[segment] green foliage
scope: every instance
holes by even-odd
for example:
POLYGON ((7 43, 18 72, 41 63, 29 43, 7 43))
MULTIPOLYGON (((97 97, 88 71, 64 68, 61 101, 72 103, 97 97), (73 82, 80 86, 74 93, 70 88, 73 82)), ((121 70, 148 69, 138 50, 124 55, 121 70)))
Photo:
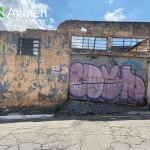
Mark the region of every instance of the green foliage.
POLYGON ((23 108, 21 107, 19 108, 17 108, 16 112, 19 112, 23 110, 23 108))
POLYGON ((55 104, 55 108, 54 113, 55 113, 59 112, 62 108, 62 105, 61 104, 57 104, 56 106, 55 104))

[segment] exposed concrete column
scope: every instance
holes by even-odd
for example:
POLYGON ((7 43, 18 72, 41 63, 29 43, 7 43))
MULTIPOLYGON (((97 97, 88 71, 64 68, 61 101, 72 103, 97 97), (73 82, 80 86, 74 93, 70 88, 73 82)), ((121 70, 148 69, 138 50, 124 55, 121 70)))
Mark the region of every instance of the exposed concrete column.
POLYGON ((112 37, 108 37, 107 40, 107 50, 111 50, 112 42, 112 37))
POLYGON ((147 83, 148 81, 147 86, 147 104, 149 108, 150 106, 150 69, 149 60, 148 58, 147 65, 147 83))

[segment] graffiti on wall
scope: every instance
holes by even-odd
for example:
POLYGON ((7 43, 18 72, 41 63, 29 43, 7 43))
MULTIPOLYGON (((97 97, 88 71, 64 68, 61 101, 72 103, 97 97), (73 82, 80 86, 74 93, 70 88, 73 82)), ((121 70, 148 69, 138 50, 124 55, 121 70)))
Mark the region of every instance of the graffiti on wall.
POLYGON ((0 55, 5 54, 6 54, 10 51, 14 53, 16 53, 17 49, 17 48, 16 44, 0 44, 0 55))
POLYGON ((41 78, 49 80, 48 81, 48 82, 53 81, 56 79, 56 75, 55 77, 53 74, 35 74, 35 78, 41 78))
POLYGON ((123 65, 129 65, 133 67, 134 68, 139 71, 142 70, 140 63, 134 61, 129 58, 128 59, 126 62, 123 62, 123 65))
POLYGON ((123 100, 124 101, 129 99, 129 98, 136 102, 140 101, 144 99, 146 90, 145 83, 142 77, 135 75, 131 72, 131 66, 125 65, 121 66, 115 65, 110 68, 110 70, 107 70, 106 66, 103 65, 99 67, 89 64, 77 62, 70 64, 69 90, 70 94, 74 97, 79 98, 81 98, 85 96, 90 99, 93 100, 97 100, 101 98, 102 98, 109 101, 113 100, 117 97, 119 96, 119 100, 123 100))

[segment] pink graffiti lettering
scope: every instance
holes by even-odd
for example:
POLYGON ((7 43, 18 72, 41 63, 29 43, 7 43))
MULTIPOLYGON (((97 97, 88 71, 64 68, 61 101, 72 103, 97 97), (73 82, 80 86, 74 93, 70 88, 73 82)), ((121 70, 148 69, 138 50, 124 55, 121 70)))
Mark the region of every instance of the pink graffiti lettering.
POLYGON ((76 96, 79 97, 83 97, 86 93, 86 84, 82 84, 84 81, 84 83, 87 82, 87 77, 88 65, 83 65, 80 63, 75 63, 71 65, 70 72, 70 83, 69 81, 70 85, 69 88, 72 95, 76 97, 76 96))
POLYGON ((90 99, 93 100, 97 100, 101 98, 105 100, 113 100, 118 96, 119 96, 119 100, 128 100, 129 98, 133 100, 134 101, 140 101, 144 99, 145 95, 145 91, 146 89, 144 81, 142 78, 131 73, 131 69, 130 66, 121 66, 120 70, 118 65, 116 65, 112 66, 108 72, 107 68, 103 65, 99 67, 99 68, 93 65, 89 64, 84 64, 76 62, 71 64, 70 67, 69 87, 69 91, 72 96, 77 98, 81 98, 85 96, 90 99), (120 72, 120 78, 118 75, 119 70, 120 72))
POLYGON ((87 97, 91 99, 98 99, 101 95, 103 91, 104 79, 102 73, 99 69, 98 67, 91 65, 89 65, 88 78, 88 83, 91 83, 87 85, 87 97))
POLYGON ((123 80, 124 80, 122 87, 122 91, 120 96, 121 100, 127 100, 129 98, 133 99, 134 101, 138 101, 144 98, 145 94, 145 86, 144 82, 141 77, 137 76, 135 76, 135 75, 131 73, 130 68, 131 70, 130 66, 122 66, 121 71, 123 80))
POLYGON ((117 97, 121 90, 121 86, 123 82, 123 79, 121 79, 118 77, 117 76, 119 70, 119 66, 118 65, 114 65, 116 66, 111 67, 110 72, 109 74, 105 66, 101 66, 101 68, 100 68, 102 73, 104 77, 104 87, 102 95, 103 98, 107 100, 112 100, 116 97, 117 97))

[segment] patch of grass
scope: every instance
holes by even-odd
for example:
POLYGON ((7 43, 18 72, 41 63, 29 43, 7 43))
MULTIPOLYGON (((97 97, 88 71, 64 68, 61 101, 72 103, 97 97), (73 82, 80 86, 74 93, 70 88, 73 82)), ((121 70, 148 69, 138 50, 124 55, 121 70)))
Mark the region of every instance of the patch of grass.
POLYGON ((19 112, 23 110, 23 108, 21 107, 19 108, 17 108, 16 112, 19 112))
POLYGON ((62 108, 62 105, 61 104, 57 104, 55 107, 54 112, 55 113, 59 112, 62 108))

